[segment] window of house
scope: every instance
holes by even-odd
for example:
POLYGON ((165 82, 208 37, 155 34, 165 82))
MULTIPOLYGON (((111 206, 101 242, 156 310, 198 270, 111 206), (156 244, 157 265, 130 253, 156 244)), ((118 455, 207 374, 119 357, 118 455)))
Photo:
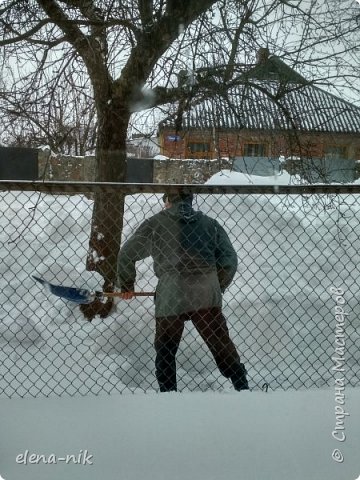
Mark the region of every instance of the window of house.
POLYGON ((262 157, 266 156, 266 146, 265 144, 257 143, 245 143, 243 147, 243 156, 246 157, 262 157))
POLYGON ((346 159, 347 157, 347 150, 346 146, 342 146, 330 145, 325 147, 325 158, 328 159, 346 159))
POLYGON ((188 151, 192 153, 202 153, 209 152, 210 150, 210 143, 206 142, 189 142, 188 145, 188 151))

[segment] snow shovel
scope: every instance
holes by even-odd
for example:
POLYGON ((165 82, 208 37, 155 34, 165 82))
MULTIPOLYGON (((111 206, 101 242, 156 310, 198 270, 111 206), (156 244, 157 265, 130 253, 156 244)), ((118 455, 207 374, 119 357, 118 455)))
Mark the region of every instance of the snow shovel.
MULTIPOLYGON (((59 285, 54 285, 43 279, 35 276, 32 277, 46 287, 45 288, 55 295, 66 300, 79 304, 88 304, 92 302, 96 299, 102 299, 106 297, 121 297, 121 292, 103 292, 97 291, 93 292, 89 290, 63 286, 59 285)), ((153 296, 156 294, 153 292, 134 292, 134 296, 153 296)))

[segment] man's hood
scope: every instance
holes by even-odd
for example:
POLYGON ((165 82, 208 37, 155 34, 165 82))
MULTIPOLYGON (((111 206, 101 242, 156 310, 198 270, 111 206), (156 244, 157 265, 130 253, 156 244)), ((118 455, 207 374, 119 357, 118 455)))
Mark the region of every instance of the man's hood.
POLYGON ((191 204, 187 202, 177 202, 172 205, 166 212, 170 215, 176 217, 180 220, 186 223, 191 223, 196 221, 202 216, 202 212, 196 211, 192 208, 191 204))

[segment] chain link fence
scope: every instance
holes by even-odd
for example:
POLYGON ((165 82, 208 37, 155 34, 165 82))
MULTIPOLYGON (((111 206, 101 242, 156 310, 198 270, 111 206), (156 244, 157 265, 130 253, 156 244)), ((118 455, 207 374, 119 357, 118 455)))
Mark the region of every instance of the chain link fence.
MULTIPOLYGON (((334 381, 334 365, 340 366, 347 385, 359 385, 360 361, 360 304, 359 300, 360 254, 360 186, 354 186, 222 187, 196 185, 185 187, 195 194, 194 208, 216 219, 225 228, 238 255, 239 263, 234 280, 223 296, 223 309, 231 336, 248 371, 249 386, 253 389, 297 389, 332 385, 334 381)), ((154 362, 154 302, 152 297, 140 297, 129 301, 118 299, 109 316, 103 319, 97 317, 90 323, 83 316, 77 305, 53 295, 34 280, 33 274, 54 284, 100 291, 104 282, 99 273, 86 271, 94 200, 104 195, 116 202, 119 194, 126 195, 122 243, 126 240, 143 221, 164 208, 161 199, 165 185, 68 184, 52 183, 0 182, 0 348, 0 395, 6 397, 79 395, 158 390, 154 362)), ((177 357, 178 390, 183 391, 232 389, 230 382, 220 374, 210 353, 191 322, 186 322, 177 357)), ((157 281, 150 259, 137 262, 137 291, 155 291, 157 281)))

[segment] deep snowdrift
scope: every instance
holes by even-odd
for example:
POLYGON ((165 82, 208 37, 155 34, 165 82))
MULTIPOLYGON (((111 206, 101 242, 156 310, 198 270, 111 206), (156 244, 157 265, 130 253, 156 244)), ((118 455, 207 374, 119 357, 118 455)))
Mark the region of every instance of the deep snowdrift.
MULTIPOLYGON (((358 279, 360 275, 360 203, 356 197, 347 196, 334 198, 314 196, 198 195, 195 206, 224 224, 239 255, 239 267, 234 282, 224 296, 224 312, 228 319, 231 333, 248 368, 252 386, 259 389, 266 381, 272 389, 331 385, 334 347, 332 340, 335 331, 334 300, 330 292, 331 286, 340 286, 345 292, 347 313, 348 379, 355 385, 360 372, 358 279)), ((0 232, 0 301, 3 308, 0 314, 0 359, 3 376, 0 385, 7 395, 47 394, 104 393, 157 389, 153 363, 154 307, 150 298, 117 303, 117 310, 106 320, 96 319, 90 324, 83 319, 78 308, 49 294, 31 278, 32 273, 43 276, 52 282, 93 289, 102 289, 100 276, 85 271, 85 265, 92 207, 92 201, 81 195, 68 197, 11 192, 0 194, 0 210, 2 217, 0 232)), ((213 360, 191 325, 187 326, 178 356, 179 388, 185 390, 230 389, 229 382, 219 376, 213 360)), ((140 194, 127 198, 124 240, 142 220, 162 209, 160 195, 140 194)), ((150 260, 138 263, 138 289, 154 290, 156 283, 150 260)), ((232 184, 248 181, 248 177, 238 173, 220 172, 209 183, 221 183, 230 178, 232 184)), ((289 176, 277 176, 278 183, 289 182, 289 176)), ((252 182, 263 183, 263 177, 252 177, 252 182)))

